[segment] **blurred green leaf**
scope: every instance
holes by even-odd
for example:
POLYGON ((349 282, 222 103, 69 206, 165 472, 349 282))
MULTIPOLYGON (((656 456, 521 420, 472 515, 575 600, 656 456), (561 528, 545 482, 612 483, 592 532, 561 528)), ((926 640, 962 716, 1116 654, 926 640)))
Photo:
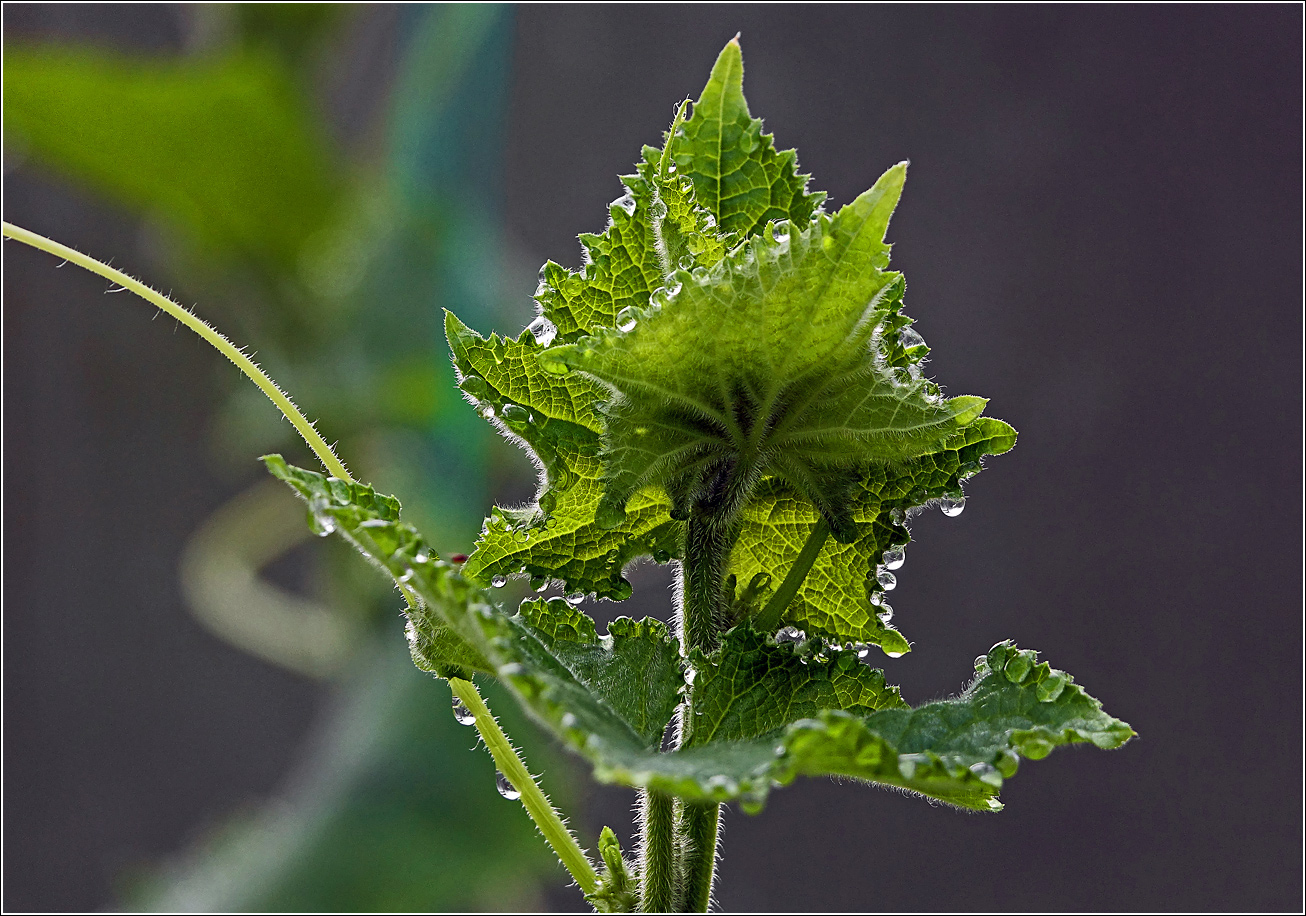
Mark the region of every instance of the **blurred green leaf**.
POLYGON ((282 61, 271 53, 250 51, 212 59, 176 59, 133 57, 92 48, 23 47, 10 45, 4 54, 4 130, 19 137, 34 158, 66 173, 123 204, 160 214, 188 231, 195 242, 222 255, 240 255, 282 273, 294 270, 304 243, 327 222, 342 183, 327 139, 282 61))

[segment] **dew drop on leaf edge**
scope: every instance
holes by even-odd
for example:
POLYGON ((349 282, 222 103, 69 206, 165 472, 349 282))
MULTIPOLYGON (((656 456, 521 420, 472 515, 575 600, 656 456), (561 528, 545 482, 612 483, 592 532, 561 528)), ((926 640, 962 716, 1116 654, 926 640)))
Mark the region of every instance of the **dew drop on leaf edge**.
POLYGON ((892 548, 883 552, 882 559, 882 565, 888 570, 897 570, 905 563, 905 552, 899 548, 892 548))
POLYGON ((616 325, 618 329, 624 333, 632 330, 636 327, 638 317, 636 311, 633 307, 627 306, 620 311, 616 317, 616 325))
POLYGON ((876 574, 876 579, 883 590, 888 591, 896 588, 897 581, 895 575, 886 568, 880 568, 876 574))
POLYGON ((948 517, 955 517, 961 514, 964 509, 966 501, 964 497, 959 498, 951 497, 945 497, 940 500, 940 507, 943 514, 948 517))
POLYGON ((546 347, 555 339, 557 332, 556 326, 548 319, 543 316, 538 316, 528 325, 528 329, 532 334, 537 344, 546 347))
POLYGON ((505 586, 507 581, 506 577, 502 575, 496 575, 492 578, 491 583, 492 587, 497 588, 501 588, 505 586))

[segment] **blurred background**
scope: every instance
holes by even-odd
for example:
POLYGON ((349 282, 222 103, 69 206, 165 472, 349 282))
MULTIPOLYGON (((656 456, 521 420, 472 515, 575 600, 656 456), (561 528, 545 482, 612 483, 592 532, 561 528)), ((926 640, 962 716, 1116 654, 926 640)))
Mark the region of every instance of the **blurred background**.
MULTIPOLYGON (((1018 447, 970 483, 962 517, 920 516, 894 605, 915 651, 885 667, 913 704, 957 691, 977 654, 1004 637, 1041 649, 1143 736, 1117 753, 1070 750, 1021 768, 999 816, 971 816, 867 787, 810 779, 775 794, 761 816, 727 813, 718 899, 727 910, 1293 910, 1302 907, 1301 9, 1297 7, 432 6, 7 4, 3 7, 4 218, 100 257, 166 290, 252 350, 364 479, 403 499, 406 514, 447 551, 467 551, 492 499, 512 504, 533 492, 530 464, 456 398, 439 320, 445 306, 479 329, 515 333, 530 319, 536 270, 546 258, 578 265, 577 232, 600 230, 642 143, 658 143, 678 100, 698 93, 721 45, 742 30, 749 104, 839 207, 899 159, 912 159, 911 179, 889 235, 909 283, 908 310, 934 349, 930 370, 953 394, 977 392, 1022 433, 1018 447)), ((493 792, 493 763, 449 714, 449 690, 408 661, 397 594, 337 545, 311 538, 297 504, 266 481, 255 457, 272 450, 312 467, 287 423, 211 349, 141 302, 43 254, 4 244, 4 906, 8 909, 390 910, 583 909, 519 806, 493 792)), ((590 846, 604 823, 630 837, 632 792, 599 786, 492 691, 489 700, 590 846)), ((631 601, 590 608, 598 617, 669 613, 667 570, 642 566, 631 601)))

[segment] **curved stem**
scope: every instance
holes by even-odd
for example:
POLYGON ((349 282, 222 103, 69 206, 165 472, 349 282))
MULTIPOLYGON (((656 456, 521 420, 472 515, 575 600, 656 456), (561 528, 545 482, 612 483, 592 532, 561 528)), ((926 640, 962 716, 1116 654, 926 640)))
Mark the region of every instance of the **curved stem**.
POLYGON ((57 256, 104 277, 137 294, 181 322, 222 353, 259 387, 290 422, 332 475, 347 481, 353 480, 343 464, 330 447, 284 392, 249 358, 230 341, 201 319, 170 299, 131 277, 73 249, 10 223, 3 222, 3 236, 57 256))
POLYGON ((500 727, 472 682, 459 678, 449 678, 450 687, 459 700, 474 716, 476 727, 500 771, 520 794, 521 802, 543 836, 584 893, 589 896, 598 890, 599 878, 587 855, 528 771, 520 755, 500 727))

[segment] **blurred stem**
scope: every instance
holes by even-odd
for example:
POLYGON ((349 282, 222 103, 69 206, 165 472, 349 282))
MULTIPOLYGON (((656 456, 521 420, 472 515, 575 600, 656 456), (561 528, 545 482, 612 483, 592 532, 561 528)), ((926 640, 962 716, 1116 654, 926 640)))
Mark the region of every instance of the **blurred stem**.
POLYGON ((454 695, 473 714, 476 728, 500 771, 520 794, 522 804, 540 832, 586 896, 598 891, 599 877, 586 854, 528 771, 519 753, 499 726, 472 681, 450 677, 449 683, 454 695))
POLYGON ((135 293, 181 322, 222 353, 256 384, 292 424, 331 474, 346 481, 354 482, 344 465, 317 431, 285 393, 248 357, 230 341, 205 322, 178 304, 137 280, 95 259, 66 246, 8 222, 3 222, 3 236, 49 253, 106 278, 135 293))

